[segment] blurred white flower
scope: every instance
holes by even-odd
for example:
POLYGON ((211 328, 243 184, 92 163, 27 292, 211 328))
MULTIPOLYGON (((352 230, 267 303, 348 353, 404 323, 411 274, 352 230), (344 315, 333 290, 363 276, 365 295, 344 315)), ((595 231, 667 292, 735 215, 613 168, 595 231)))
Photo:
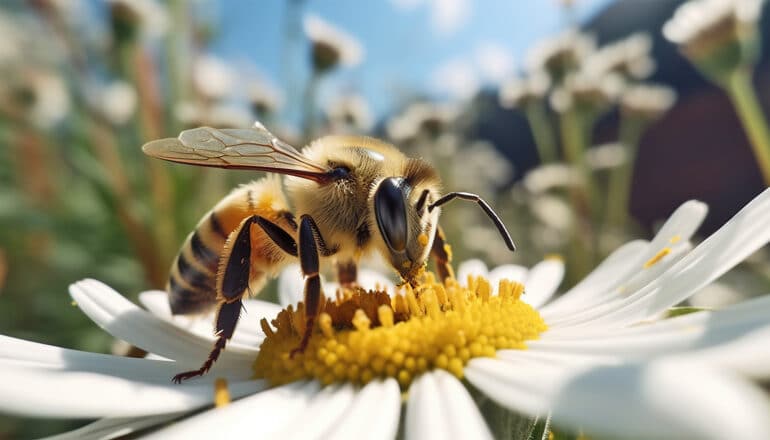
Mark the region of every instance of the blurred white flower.
POLYGON ((545 72, 539 71, 537 72, 531 72, 522 77, 511 77, 503 83, 500 89, 499 96, 500 104, 505 108, 515 108, 525 106, 530 103, 539 101, 543 99, 551 86, 550 78, 545 72))
POLYGON ((569 231, 573 224, 574 216, 571 207, 562 198, 552 195, 545 194, 535 197, 531 202, 530 207, 533 215, 543 224, 550 228, 558 230, 563 233, 569 231))
POLYGON ((214 100, 218 100, 226 97, 232 91, 236 77, 234 70, 223 60, 212 55, 200 55, 194 60, 192 76, 194 89, 204 98, 214 100))
POLYGON ((361 95, 351 94, 339 97, 330 104, 327 109, 327 116, 332 126, 336 128, 334 131, 368 132, 373 126, 374 120, 367 102, 361 95))
POLYGON ((620 99, 620 108, 624 115, 650 120, 656 119, 669 110, 676 103, 676 91, 667 86, 651 84, 642 84, 629 87, 623 90, 620 99))
POLYGON ((582 185, 583 179, 580 173, 571 166, 563 163, 551 163, 539 166, 527 172, 523 180, 524 185, 532 194, 542 194, 554 189, 562 189, 582 185))
POLYGON ((465 190, 475 191, 481 193, 487 193, 508 184, 512 180, 514 169, 512 163, 497 150, 489 141, 475 141, 464 148, 460 148, 453 154, 452 167, 452 179, 456 182, 463 182, 465 190))
POLYGON ((616 168, 624 164, 628 161, 628 154, 625 146, 619 143, 609 143, 589 148, 586 152, 585 159, 590 169, 595 170, 603 170, 616 168))
POLYGON ((570 29, 553 37, 542 40, 529 50, 526 60, 526 69, 530 72, 536 72, 543 71, 549 74, 554 83, 560 83, 570 72, 575 71, 588 56, 595 50, 596 44, 594 37, 575 29, 570 29))
POLYGON ((679 45, 680 50, 708 76, 718 83, 728 81, 730 74, 741 66, 754 64, 758 55, 760 43, 757 28, 764 0, 692 0, 685 3, 678 8, 671 19, 664 24, 663 33, 666 38, 679 45))
POLYGON ((598 76, 614 72, 635 79, 643 79, 649 76, 655 70, 655 63, 651 56, 652 40, 649 34, 640 32, 604 46, 586 58, 581 68, 591 75, 598 76))
POLYGON ((99 85, 89 91, 88 96, 89 105, 91 106, 113 124, 118 125, 122 125, 129 121, 136 111, 138 100, 137 93, 133 85, 121 80, 115 80, 108 84, 104 85, 99 85))
POLYGON ((688 45, 702 39, 714 38, 722 32, 734 32, 740 30, 735 28, 744 25, 755 25, 759 18, 765 0, 691 0, 680 6, 675 12, 672 18, 663 25, 663 33, 666 38, 677 44, 688 45))
POLYGON ((442 64, 430 75, 430 87, 436 92, 446 97, 459 100, 466 100, 472 98, 480 88, 480 83, 472 63, 462 58, 456 58, 442 64))
POLYGON ((551 105, 557 112, 561 113, 577 107, 590 112, 600 112, 616 101, 624 87, 624 82, 619 74, 613 73, 598 76, 582 71, 578 71, 567 76, 562 85, 554 89, 550 97, 551 105))
POLYGON ((247 84, 247 95, 248 101, 255 113, 260 116, 274 113, 280 110, 284 102, 284 96, 279 88, 260 75, 254 74, 247 84))
POLYGON ((354 37, 315 15, 308 15, 303 19, 304 30, 312 44, 312 53, 314 68, 319 71, 325 71, 333 68, 339 64, 351 67, 357 65, 362 61, 364 54, 364 49, 354 37))
POLYGON ((66 118, 69 113, 71 102, 69 89, 63 78, 57 73, 35 70, 26 73, 23 86, 28 94, 28 115, 33 123, 40 128, 45 130, 50 129, 66 118))
POLYGON ((389 138, 397 142, 405 141, 416 138, 421 135, 427 135, 432 137, 436 137, 450 124, 454 121, 459 114, 459 110, 457 106, 450 104, 440 104, 425 102, 417 102, 411 104, 401 113, 391 118, 386 125, 386 130, 389 138))

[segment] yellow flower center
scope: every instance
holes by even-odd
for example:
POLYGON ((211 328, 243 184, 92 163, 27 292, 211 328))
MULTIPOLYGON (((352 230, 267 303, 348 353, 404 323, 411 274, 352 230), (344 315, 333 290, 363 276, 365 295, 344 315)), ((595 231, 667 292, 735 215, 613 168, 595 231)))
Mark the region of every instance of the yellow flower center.
POLYGON ((292 305, 281 311, 270 326, 264 318, 261 323, 266 336, 253 367, 257 378, 267 379, 273 386, 304 379, 316 379, 325 384, 344 381, 362 385, 376 378, 394 377, 405 390, 414 378, 423 372, 439 368, 450 372, 459 378, 463 378, 463 367, 474 357, 494 357, 498 349, 526 349, 525 341, 535 339, 547 328, 537 311, 519 299, 525 286, 508 280, 501 280, 497 295, 492 295, 489 281, 480 277, 469 277, 468 289, 451 278, 442 284, 435 281, 433 274, 426 273, 417 288, 404 285, 399 294, 392 297, 381 291, 367 291, 359 288, 338 291, 336 300, 327 300, 322 309, 315 332, 304 352, 291 357, 290 352, 298 346, 305 324, 304 304, 300 303, 295 311, 292 305))

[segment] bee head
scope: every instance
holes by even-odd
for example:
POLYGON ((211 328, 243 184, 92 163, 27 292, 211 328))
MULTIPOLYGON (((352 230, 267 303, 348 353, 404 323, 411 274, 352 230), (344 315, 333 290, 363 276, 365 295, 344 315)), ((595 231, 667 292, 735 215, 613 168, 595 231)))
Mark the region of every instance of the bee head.
POLYGON ((376 187, 373 198, 374 218, 381 238, 380 249, 383 256, 388 260, 404 281, 412 283, 424 265, 430 250, 439 214, 438 210, 428 211, 427 206, 430 190, 415 191, 409 180, 402 177, 390 177, 382 180, 376 187))

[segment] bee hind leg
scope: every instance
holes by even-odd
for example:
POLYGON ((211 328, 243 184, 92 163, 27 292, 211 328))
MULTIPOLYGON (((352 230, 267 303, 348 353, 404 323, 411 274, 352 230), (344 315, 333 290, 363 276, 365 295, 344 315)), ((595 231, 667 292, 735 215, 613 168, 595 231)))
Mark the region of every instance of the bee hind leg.
POLYGON ((224 349, 227 342, 233 335, 243 307, 242 301, 239 299, 230 303, 222 303, 219 307, 217 314, 216 325, 216 331, 217 339, 214 346, 207 359, 199 369, 185 372, 175 375, 172 380, 178 384, 185 380, 206 374, 224 349))
POLYGON ((240 225, 230 234, 220 259, 220 268, 217 275, 216 289, 219 302, 216 320, 216 333, 217 339, 207 359, 199 369, 181 373, 174 376, 173 381, 179 383, 190 378, 200 376, 208 372, 225 347, 228 340, 233 336, 243 305, 241 299, 249 288, 249 282, 251 255, 251 225, 257 221, 258 216, 252 216, 242 221, 240 225))

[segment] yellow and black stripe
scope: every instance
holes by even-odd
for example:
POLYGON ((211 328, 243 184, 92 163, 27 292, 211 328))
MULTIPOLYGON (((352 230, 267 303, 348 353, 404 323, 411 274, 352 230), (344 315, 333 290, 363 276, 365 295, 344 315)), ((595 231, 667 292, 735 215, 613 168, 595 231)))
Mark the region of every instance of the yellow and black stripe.
POLYGON ((191 234, 187 238, 171 269, 168 287, 170 307, 173 314, 191 314, 203 312, 211 308, 216 302, 215 284, 220 255, 227 237, 227 233, 215 212, 211 211, 191 234))

